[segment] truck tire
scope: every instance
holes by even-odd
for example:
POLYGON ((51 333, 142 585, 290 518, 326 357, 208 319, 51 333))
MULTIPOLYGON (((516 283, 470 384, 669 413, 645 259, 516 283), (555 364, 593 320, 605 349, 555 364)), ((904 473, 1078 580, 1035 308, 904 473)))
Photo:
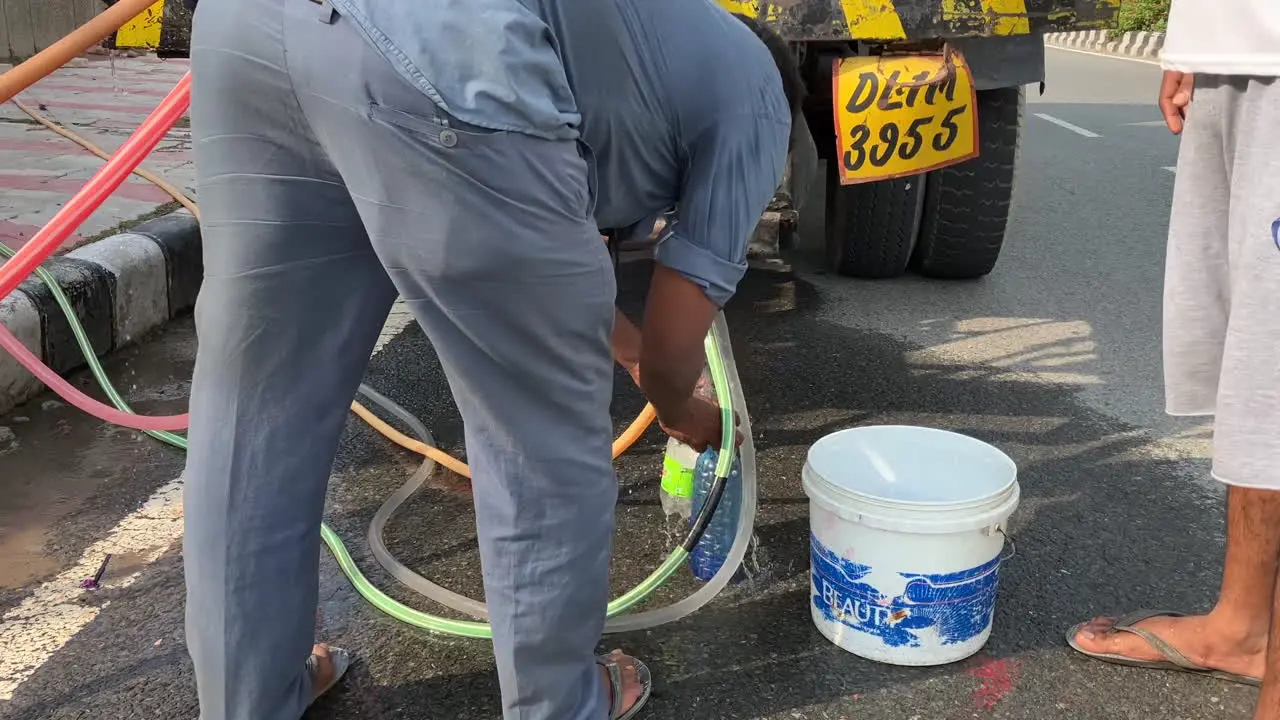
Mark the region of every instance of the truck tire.
POLYGON ((984 276, 993 270, 1002 248, 1010 209, 1018 150, 1024 93, 1020 86, 979 91, 977 96, 980 154, 977 158, 928 173, 920 231, 911 260, 911 268, 923 276, 944 279, 972 279, 984 276))
POLYGON ((868 279, 879 279, 897 277, 905 272, 911 259, 924 199, 924 183, 919 176, 851 185, 840 185, 834 161, 828 161, 826 212, 826 260, 829 268, 844 276, 868 279))
POLYGON ((831 91, 831 67, 837 55, 813 53, 807 65, 808 91, 804 105, 804 115, 818 155, 826 164, 824 242, 826 268, 842 275, 870 279, 897 277, 904 273, 910 260, 923 203, 923 178, 916 177, 853 185, 841 185, 839 181, 831 91))

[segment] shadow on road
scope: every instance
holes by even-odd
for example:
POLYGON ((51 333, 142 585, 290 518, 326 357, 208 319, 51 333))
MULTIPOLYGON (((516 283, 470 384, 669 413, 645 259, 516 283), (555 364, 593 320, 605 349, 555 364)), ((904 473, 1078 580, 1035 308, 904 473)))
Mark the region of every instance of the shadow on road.
MULTIPOLYGON (((1021 657, 1063 652, 1064 629, 1097 611, 1126 610, 1153 602, 1188 610, 1205 606, 1219 573, 1220 525, 1214 493, 1187 477, 1202 470, 1197 464, 1151 456, 1147 437, 1081 406, 1072 387, 1019 381, 1004 368, 909 364, 914 349, 883 335, 858 332, 818 319, 818 298, 810 285, 788 273, 752 272, 729 311, 736 353, 747 390, 759 456, 761 495, 755 580, 679 624, 605 641, 647 658, 659 683, 649 718, 769 718, 812 706, 870 710, 869 698, 943 678, 954 692, 938 706, 944 717, 969 717, 974 710, 982 669, 995 659, 1017 666, 1021 657), (1019 554, 1004 570, 994 635, 984 654, 964 664, 930 669, 896 668, 865 662, 834 648, 813 629, 808 614, 808 507, 798 482, 806 448, 826 433, 855 424, 915 422, 959 431, 999 445, 1019 463, 1024 502, 1012 525, 1019 554)), ((386 713, 420 712, 422 717, 484 718, 497 716, 497 689, 486 647, 406 636, 409 647, 392 647, 381 637, 377 675, 332 704, 333 718, 354 701, 367 711, 371 692, 386 713), (440 676, 396 683, 384 676, 385 663, 427 662, 440 676)), ((453 493, 426 491, 391 523, 387 540, 406 563, 456 589, 481 594, 474 547, 468 499, 453 493)), ((657 460, 664 438, 654 431, 617 464, 623 486, 614 572, 615 593, 626 589, 658 563, 670 546, 656 503, 657 460)), ((394 480, 367 487, 373 468, 354 459, 339 484, 340 523, 356 538, 394 480)), ((453 411, 420 394, 404 400, 434 428, 443 444, 457 446, 459 429, 441 414, 453 411)), ((621 375, 614 415, 623 424, 641 405, 621 375)), ((635 308, 647 269, 639 264, 626 269, 624 306, 635 308)), ((385 359, 390 368, 399 352, 422 358, 425 342, 413 333, 385 359)), ((339 587, 333 601, 339 612, 370 613, 339 587)), ((682 576, 660 595, 664 601, 683 596, 695 586, 682 576)), ((366 444, 365 431, 357 429, 351 441, 366 444)), ((420 601, 392 590, 412 605, 420 601)), ((383 582, 374 564, 363 562, 383 582)))
MULTIPOLYGON (((1074 388, 1027 381, 985 366, 912 364, 915 349, 885 335, 860 332, 820 319, 820 299, 810 285, 788 273, 751 272, 729 311, 736 353, 747 392, 759 455, 761 502, 753 579, 679 624, 606 639, 607 647, 623 647, 649 661, 658 683, 647 719, 709 718, 968 718, 997 712, 1007 718, 1197 717, 1207 688, 1198 682, 1108 667, 1074 658, 1063 648, 1063 630, 1095 612, 1152 605, 1188 610, 1204 607, 1216 585, 1220 550, 1220 517, 1213 492, 1188 478, 1202 467, 1148 453, 1145 437, 1077 403, 1074 388), (993 638, 980 656, 957 665, 924 669, 898 668, 863 661, 832 646, 813 629, 808 610, 808 507, 798 482, 807 447, 829 431, 858 424, 915 422, 964 432, 998 445, 1018 461, 1024 501, 1011 526, 1019 554, 1004 568, 993 638), (1129 713, 1116 709, 1114 699, 1142 695, 1144 687, 1153 693, 1129 713)), ((176 553, 137 583, 114 593, 108 606, 22 687, 0 716, 16 718, 80 717, 94 707, 120 709, 113 717, 190 717, 195 697, 182 639, 180 557, 176 553)), ((360 659, 346 684, 308 713, 311 718, 491 719, 499 715, 497 684, 488 643, 435 637, 399 624, 365 605, 327 557, 322 561, 320 637, 354 650, 360 659)), ((440 477, 407 504, 388 526, 387 544, 407 565, 457 591, 481 595, 471 505, 465 485, 440 477)), ((331 488, 329 516, 370 578, 396 598, 426 610, 434 607, 400 588, 371 560, 365 539, 368 521, 387 494, 405 479, 417 462, 354 419, 344 439, 331 488)), ((662 435, 654 429, 617 464, 622 489, 614 563, 614 593, 627 589, 659 563, 674 542, 655 503, 662 435)), ((461 453, 461 426, 428 343, 416 329, 406 332, 375 360, 366 379, 420 416, 445 448, 461 453)), ((641 407, 639 396, 620 375, 614 415, 623 426, 641 407)), ((627 266, 628 307, 638 302, 647 268, 627 266)), ((683 572, 655 600, 668 603, 696 587, 683 572)), ((1248 691, 1213 686, 1214 696, 1248 702, 1248 691)))

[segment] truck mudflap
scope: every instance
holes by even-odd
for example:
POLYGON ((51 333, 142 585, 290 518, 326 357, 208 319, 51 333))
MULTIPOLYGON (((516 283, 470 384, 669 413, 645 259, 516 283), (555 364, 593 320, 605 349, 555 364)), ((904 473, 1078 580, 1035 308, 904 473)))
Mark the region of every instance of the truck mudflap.
POLYGON ((839 41, 844 40, 891 41, 1023 35, 1082 29, 1110 27, 1121 0, 778 0, 774 2, 755 0, 717 0, 727 10, 760 18, 786 39, 794 41, 839 41))

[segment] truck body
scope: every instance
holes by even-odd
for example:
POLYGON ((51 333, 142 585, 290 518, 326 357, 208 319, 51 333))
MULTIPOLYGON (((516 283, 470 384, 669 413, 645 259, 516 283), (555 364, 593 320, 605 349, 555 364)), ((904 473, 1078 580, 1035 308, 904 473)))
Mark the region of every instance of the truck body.
POLYGON ((1003 246, 1015 178, 1026 85, 1044 82, 1044 33, 1113 27, 1120 0, 783 0, 771 3, 718 0, 727 10, 754 16, 793 44, 808 93, 786 187, 770 209, 776 212, 806 195, 804 184, 820 183, 825 199, 822 217, 819 246, 830 269, 843 275, 870 279, 895 277, 910 270, 934 278, 971 279, 991 273, 1003 246))
MULTIPOLYGON (((1113 27, 1120 0, 715 0, 727 10, 756 18, 791 43, 809 94, 795 128, 799 139, 784 184, 769 211, 776 220, 780 211, 795 220, 797 186, 819 182, 826 196, 820 243, 829 267, 840 274, 864 278, 894 277, 911 269, 925 276, 954 279, 976 278, 992 272, 1003 245, 1015 176, 1026 85, 1044 82, 1044 33, 1113 27)), ((158 0, 149 11, 121 29, 107 45, 153 49, 162 57, 188 56, 191 16, 180 0, 158 0)))

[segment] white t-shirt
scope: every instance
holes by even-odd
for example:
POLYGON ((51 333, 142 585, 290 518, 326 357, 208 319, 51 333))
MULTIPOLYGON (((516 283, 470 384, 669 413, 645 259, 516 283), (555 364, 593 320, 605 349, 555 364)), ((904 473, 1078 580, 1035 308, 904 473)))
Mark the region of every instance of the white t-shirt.
POLYGON ((1163 69, 1186 72, 1227 75, 1280 76, 1280 0, 1172 0, 1162 57, 1163 69))

